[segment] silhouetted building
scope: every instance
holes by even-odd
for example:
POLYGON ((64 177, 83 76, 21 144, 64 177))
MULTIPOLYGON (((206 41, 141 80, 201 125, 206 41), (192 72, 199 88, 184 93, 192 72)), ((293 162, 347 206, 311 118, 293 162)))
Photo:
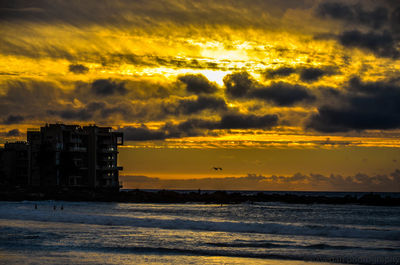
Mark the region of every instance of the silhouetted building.
POLYGON ((23 187, 27 186, 28 182, 29 172, 29 145, 25 142, 14 142, 10 143, 5 143, 4 147, 0 151, 0 183, 1 187, 23 187))
POLYGON ((29 173, 29 185, 35 187, 55 187, 66 188, 77 187, 95 189, 119 189, 120 185, 119 180, 119 170, 123 170, 117 163, 118 153, 117 146, 123 144, 123 132, 114 132, 111 127, 86 126, 58 124, 49 124, 39 129, 28 129, 27 138, 30 150, 29 173))

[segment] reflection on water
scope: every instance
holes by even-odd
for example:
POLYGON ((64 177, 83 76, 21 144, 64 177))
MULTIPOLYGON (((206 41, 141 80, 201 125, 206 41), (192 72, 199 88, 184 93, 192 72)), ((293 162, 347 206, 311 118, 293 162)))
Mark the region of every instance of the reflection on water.
POLYGON ((151 264, 305 264, 321 262, 364 264, 400 264, 400 207, 382 207, 347 205, 301 205, 272 203, 256 204, 220 205, 188 204, 152 204, 61 202, 0 202, 0 244, 1 264, 138 264, 142 263, 151 264), (64 204, 64 210, 53 210, 53 204, 64 204))

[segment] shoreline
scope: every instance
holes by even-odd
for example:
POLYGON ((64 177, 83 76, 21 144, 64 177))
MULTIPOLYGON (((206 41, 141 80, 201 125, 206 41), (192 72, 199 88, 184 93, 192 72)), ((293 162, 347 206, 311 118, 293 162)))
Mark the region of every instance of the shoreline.
POLYGON ((182 192, 171 190, 164 190, 148 191, 136 189, 127 191, 91 190, 32 190, 0 191, 0 201, 41 201, 48 200, 71 201, 111 202, 142 203, 200 203, 231 204, 246 203, 269 202, 277 202, 293 204, 339 204, 381 206, 400 206, 400 197, 383 196, 376 193, 366 193, 359 197, 349 194, 344 196, 300 195, 282 192, 270 193, 272 192, 254 192, 254 194, 247 194, 236 191, 196 191, 182 192))

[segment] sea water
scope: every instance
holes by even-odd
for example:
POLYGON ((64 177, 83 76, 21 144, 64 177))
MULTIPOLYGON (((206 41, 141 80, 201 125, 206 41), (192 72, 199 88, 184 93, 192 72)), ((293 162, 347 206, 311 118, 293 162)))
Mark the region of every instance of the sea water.
POLYGON ((148 204, 45 201, 38 202, 26 201, 22 202, 0 202, 0 264, 286 264, 318 264, 322 263, 371 264, 400 264, 400 207, 345 205, 263 203, 226 205, 202 204, 148 204))

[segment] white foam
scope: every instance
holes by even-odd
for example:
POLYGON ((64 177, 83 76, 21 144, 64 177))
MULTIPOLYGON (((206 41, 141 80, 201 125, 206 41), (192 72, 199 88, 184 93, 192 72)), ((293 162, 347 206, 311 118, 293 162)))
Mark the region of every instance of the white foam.
POLYGON ((278 234, 283 235, 317 236, 330 237, 357 238, 381 239, 392 240, 400 240, 400 230, 378 230, 367 228, 326 225, 308 225, 291 223, 257 222, 241 222, 218 220, 214 219, 210 220, 198 220, 181 217, 168 217, 161 218, 145 216, 135 216, 130 214, 118 216, 101 213, 101 209, 94 211, 93 208, 87 211, 73 212, 69 210, 60 211, 60 210, 53 211, 52 204, 46 203, 41 204, 38 210, 34 210, 31 204, 0 203, 0 219, 17 220, 26 220, 48 222, 81 223, 86 224, 104 225, 125 226, 167 229, 181 229, 192 230, 215 231, 245 233, 278 234))

